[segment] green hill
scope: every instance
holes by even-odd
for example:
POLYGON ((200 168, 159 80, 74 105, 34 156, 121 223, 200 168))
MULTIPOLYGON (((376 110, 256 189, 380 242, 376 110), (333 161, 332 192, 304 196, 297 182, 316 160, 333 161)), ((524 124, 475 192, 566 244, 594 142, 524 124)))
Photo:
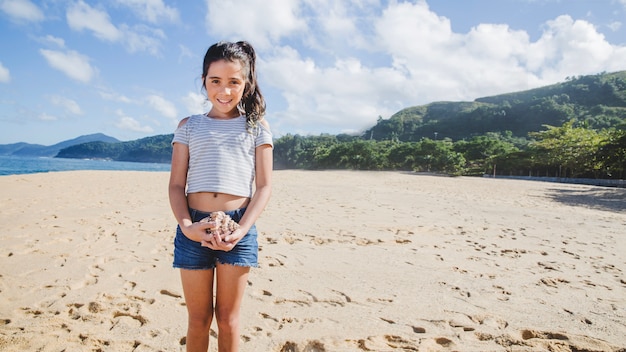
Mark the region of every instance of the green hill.
POLYGON ((491 132, 501 132, 510 131, 515 137, 527 137, 528 133, 543 130, 545 125, 560 126, 571 120, 594 129, 606 128, 626 123, 626 71, 613 73, 584 76, 569 79, 565 82, 526 91, 481 98, 471 102, 436 102, 425 105, 403 109, 386 120, 380 118, 376 125, 364 132, 363 137, 367 139, 382 140, 419 141, 423 138, 461 140, 491 132))
POLYGON ((167 135, 158 135, 132 141, 115 143, 97 142, 92 142, 75 145, 60 150, 56 157, 63 158, 102 159, 121 161, 144 162, 167 163, 171 162, 171 142, 173 134, 167 135))
POLYGON ((120 142, 117 139, 100 133, 85 135, 69 140, 64 141, 50 146, 35 144, 23 143, 25 142, 10 144, 0 145, 0 155, 7 155, 23 157, 53 157, 59 153, 59 151, 70 146, 91 142, 102 142, 111 143, 120 142))

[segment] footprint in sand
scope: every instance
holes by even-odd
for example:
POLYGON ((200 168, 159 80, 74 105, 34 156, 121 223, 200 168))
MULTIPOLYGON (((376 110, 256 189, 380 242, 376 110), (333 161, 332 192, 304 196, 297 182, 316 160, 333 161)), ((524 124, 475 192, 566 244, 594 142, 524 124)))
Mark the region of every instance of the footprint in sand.
MULTIPOLYGON (((593 323, 590 319, 580 316, 579 317, 579 321, 588 325, 593 325, 593 323)), ((573 316, 578 316, 575 313, 567 309, 563 308, 563 310, 567 313, 572 315, 573 316)))
POLYGON ((307 342, 303 349, 303 352, 325 352, 326 350, 324 346, 320 341, 315 340, 313 341, 307 342))
POLYGON ((426 329, 422 327, 411 326, 413 327, 411 327, 413 331, 413 332, 418 334, 422 334, 426 333, 426 329))
POLYGON ((506 329, 509 325, 507 321, 488 315, 467 315, 471 320, 481 325, 482 325, 498 329, 498 330, 502 330, 506 329))
POLYGON ((333 290, 332 291, 342 296, 346 301, 346 302, 351 303, 352 301, 351 297, 344 293, 339 291, 333 290))
POLYGON ((435 341, 438 345, 440 345, 444 347, 449 347, 454 344, 453 341, 447 338, 443 337, 438 337, 440 338, 436 338, 435 341))
POLYGON ((561 284, 565 284, 569 283, 569 281, 565 279, 559 278, 555 278, 545 277, 547 278, 542 278, 537 285, 544 285, 549 287, 558 288, 561 284))
POLYGON ((270 237, 266 237, 265 240, 268 244, 277 244, 278 242, 278 240, 274 238, 270 237))
POLYGON ((497 295, 497 299, 501 301, 507 301, 509 300, 512 293, 504 288, 504 287, 497 285, 492 285, 492 287, 496 290, 494 291, 497 295))
POLYGON ((393 324, 397 323, 393 320, 380 317, 380 319, 384 321, 389 324, 393 324))
POLYGON ((177 299, 182 297, 181 295, 174 293, 168 290, 163 289, 163 290, 160 291, 160 294, 172 297, 177 299))
POLYGON ((266 262, 269 264, 266 264, 270 267, 277 267, 284 266, 284 262, 281 260, 275 257, 269 256, 265 256, 266 262))
POLYGON ((471 293, 468 291, 464 290, 461 288, 457 286, 453 286, 448 284, 448 283, 441 281, 443 282, 439 282, 440 285, 448 287, 453 291, 457 292, 461 297, 465 297, 469 298, 471 297, 471 293))
POLYGON ((283 345, 279 351, 282 352, 299 352, 298 345, 294 342, 289 341, 284 344, 283 345))
POLYGON ((129 324, 127 320, 123 318, 129 318, 133 320, 134 322, 139 323, 139 327, 145 325, 148 321, 141 315, 136 315, 125 312, 122 312, 118 311, 113 314, 113 318, 122 318, 120 319, 114 323, 114 325, 111 329, 117 325, 120 321, 126 321, 126 325, 135 325, 133 324, 129 324))
MULTIPOLYGON (((284 327, 283 326, 278 319, 274 317, 269 314, 265 313, 260 313, 261 317, 267 321, 272 322, 271 324, 274 325, 276 330, 280 330, 284 327)), ((260 328, 259 328, 257 329, 262 329, 260 328)))
POLYGON ((455 317, 452 318, 448 323, 450 327, 455 328, 459 328, 466 332, 472 331, 476 330, 475 329, 476 322, 471 319, 468 315, 460 313, 454 313, 455 317))
POLYGON ((389 346, 395 349, 401 349, 405 351, 418 351, 418 345, 413 341, 411 341, 396 335, 384 335, 385 338, 389 346))

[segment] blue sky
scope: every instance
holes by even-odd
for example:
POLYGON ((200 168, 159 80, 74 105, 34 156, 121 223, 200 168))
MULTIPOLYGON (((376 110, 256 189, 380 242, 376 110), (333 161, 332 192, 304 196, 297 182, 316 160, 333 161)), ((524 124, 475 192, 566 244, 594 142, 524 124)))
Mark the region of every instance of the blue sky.
POLYGON ((287 134, 355 133, 374 125, 379 116, 387 118, 402 108, 438 101, 466 101, 485 96, 528 89, 562 81, 571 76, 626 70, 626 0, 437 0, 389 1, 367 0, 241 0, 226 1, 108 0, 97 1, 69 0, 0 0, 0 144, 25 142, 49 145, 85 134, 101 132, 124 141, 173 132, 180 118, 210 109, 200 89, 201 62, 207 47, 219 40, 247 40, 257 48, 259 80, 268 105, 267 118, 276 136, 287 134))

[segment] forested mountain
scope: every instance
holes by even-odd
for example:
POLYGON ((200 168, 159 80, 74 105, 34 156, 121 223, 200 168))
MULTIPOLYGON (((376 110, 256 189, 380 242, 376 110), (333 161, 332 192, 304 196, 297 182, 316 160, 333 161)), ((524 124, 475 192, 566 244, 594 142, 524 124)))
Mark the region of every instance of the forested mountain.
POLYGON ((57 155, 61 149, 71 146, 84 143, 96 141, 110 143, 120 142, 117 139, 100 133, 85 135, 49 146, 39 145, 40 144, 19 143, 0 145, 0 155, 24 156, 47 157, 53 157, 57 155))
POLYGON ((76 158, 107 159, 121 161, 146 162, 165 163, 171 162, 171 142, 173 134, 168 135, 160 135, 148 137, 134 141, 111 143, 101 142, 92 142, 76 145, 63 149, 58 153, 57 157, 64 158, 76 158))
POLYGON ((440 139, 449 138, 453 140, 465 139, 490 132, 502 133, 509 130, 513 136, 527 137, 528 133, 544 130, 543 125, 560 126, 571 120, 593 129, 609 128, 626 122, 626 71, 620 72, 568 78, 566 82, 526 91, 476 99, 472 102, 436 102, 425 105, 403 109, 386 120, 380 118, 377 124, 365 132, 363 137, 367 139, 382 140, 418 141, 423 138, 440 139))
POLYGON ((379 118, 377 124, 359 136, 333 135, 310 136, 286 135, 275 141, 275 165, 279 168, 325 169, 330 168, 377 170, 387 169, 438 172, 457 175, 484 175, 575 177, 615 179, 626 179, 626 71, 569 78, 565 82, 526 91, 476 99, 472 102, 439 102, 403 109, 388 119, 379 118))

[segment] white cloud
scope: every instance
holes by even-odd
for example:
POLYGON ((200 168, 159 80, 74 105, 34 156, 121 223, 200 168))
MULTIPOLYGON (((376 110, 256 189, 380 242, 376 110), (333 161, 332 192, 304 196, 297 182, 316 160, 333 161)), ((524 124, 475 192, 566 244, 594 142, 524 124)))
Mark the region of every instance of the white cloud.
POLYGON ((170 22, 178 22, 180 18, 179 11, 175 8, 165 5, 162 0, 117 0, 117 3, 124 5, 130 8, 141 18, 152 23, 157 23, 162 20, 170 22))
POLYGON ((122 25, 121 30, 123 33, 124 43, 130 53, 141 52, 147 52, 158 57, 161 47, 161 40, 166 38, 163 31, 159 29, 155 29, 141 25, 134 26, 132 28, 126 25, 122 25))
POLYGON ((54 105, 61 107, 66 111, 72 114, 77 115, 81 115, 83 114, 82 110, 77 102, 71 99, 57 95, 53 95, 48 97, 49 101, 54 105))
POLYGON ((143 126, 135 119, 131 117, 125 115, 122 110, 117 110, 115 115, 118 115, 118 119, 115 124, 116 127, 123 130, 127 130, 144 133, 151 133, 154 131, 152 127, 148 126, 143 126))
POLYGON ((131 99, 123 95, 113 92, 111 92, 99 91, 99 95, 105 100, 121 102, 129 104, 133 102, 131 99))
POLYGON ((40 49, 40 53, 44 56, 50 66, 62 72, 71 78, 84 83, 88 83, 97 74, 97 70, 90 65, 88 57, 72 50, 64 52, 44 49, 40 49))
POLYGON ((42 11, 38 6, 27 0, 0 0, 0 9, 8 15, 14 20, 22 22, 38 22, 44 20, 44 15, 42 11))
POLYGON ((94 8, 80 0, 68 9, 66 16, 69 27, 76 31, 89 30, 99 39, 110 42, 118 43, 122 43, 130 53, 141 52, 147 52, 158 57, 161 47, 161 42, 166 36, 162 30, 153 28, 143 25, 137 25, 131 26, 123 24, 118 27, 111 22, 109 14, 104 10, 94 8))
POLYGON ((164 116, 171 119, 175 119, 178 117, 178 113, 174 104, 160 96, 156 95, 149 95, 146 99, 146 101, 150 107, 162 114, 164 116))
POLYGON ((403 108, 402 101, 407 98, 401 92, 406 81, 401 72, 386 67, 370 68, 363 66, 358 59, 352 58, 336 61, 333 66, 319 67, 310 59, 302 59, 294 49, 282 48, 277 51, 275 56, 261 62, 263 76, 271 86, 280 88, 288 105, 287 109, 278 116, 280 121, 274 124, 278 130, 284 125, 289 125, 303 130, 316 131, 314 126, 329 126, 349 132, 344 126, 357 129, 376 120, 380 113, 386 115, 403 108))
MULTIPOLYGON (((103 99, 111 101, 135 105, 145 107, 146 105, 163 116, 171 120, 176 121, 179 117, 175 104, 159 95, 153 94, 147 96, 140 99, 131 99, 125 96, 115 92, 100 90, 99 94, 103 99)), ((126 117, 121 110, 117 110, 117 114, 122 117, 126 117)), ((158 119, 153 119, 154 123, 158 123, 158 119)), ((124 120, 128 122, 128 119, 124 120)))
MULTIPOLYGON (((276 111, 272 106, 268 107, 273 128, 280 134, 281 130, 314 132, 364 128, 372 125, 380 114, 385 117, 405 107, 443 100, 472 100, 479 97, 533 88, 562 81, 568 76, 622 70, 626 61, 626 47, 608 43, 602 34, 589 22, 561 16, 547 22, 539 39, 532 42, 527 31, 515 30, 504 24, 479 24, 466 33, 453 32, 450 20, 431 11, 424 0, 413 3, 393 1, 378 13, 366 12, 369 23, 359 22, 353 14, 338 8, 324 9, 325 18, 316 12, 311 18, 320 18, 315 31, 303 39, 306 48, 297 50, 284 44, 296 38, 283 38, 282 45, 260 49, 259 70, 263 90, 265 84, 282 95, 287 108, 276 111), (332 29, 348 34, 331 37, 332 29), (330 50, 344 46, 351 51, 330 50)), ((262 28, 258 35, 265 36, 259 42, 272 42, 275 38, 262 28)), ((314 4, 327 0, 309 0, 311 7, 306 11, 315 11, 314 4)), ((297 17, 293 23, 302 23, 297 17)))
POLYGON ((430 10, 424 1, 413 4, 404 3, 391 4, 377 23, 378 40, 374 46, 383 48, 393 58, 394 66, 407 71, 407 78, 415 88, 414 92, 429 101, 443 97, 450 99, 471 99, 500 92, 520 90, 557 82, 571 75, 595 73, 605 70, 617 70, 626 60, 623 53, 626 48, 609 44, 593 25, 583 20, 574 20, 566 14, 546 23, 541 37, 533 43, 525 31, 513 30, 506 25, 482 24, 473 28, 466 34, 453 32, 448 19, 438 16, 430 10))
POLYGON ((539 75, 545 82, 553 82, 564 79, 565 76, 596 73, 607 70, 614 70, 623 69, 626 61, 626 47, 613 46, 605 40, 604 36, 596 30, 592 24, 582 20, 574 20, 568 16, 564 15, 546 23, 546 27, 542 36, 537 42, 531 43, 528 51, 529 63, 528 68, 539 75))
POLYGON ((212 36, 220 36, 237 40, 244 38, 258 48, 267 48, 274 42, 284 37, 288 37, 306 30, 307 26, 304 20, 298 17, 300 0, 255 0, 221 1, 206 0, 208 10, 206 20, 208 31, 212 36))
POLYGON ((607 25, 607 27, 612 30, 610 31, 616 32, 621 28, 622 24, 622 22, 618 21, 614 21, 607 25))
POLYGON ((7 69, 0 61, 0 83, 8 83, 11 81, 11 77, 9 69, 7 69))
POLYGON ((50 35, 46 35, 46 36, 39 39, 40 42, 47 44, 51 44, 57 47, 61 48, 65 48, 65 43, 64 39, 60 38, 50 35))
POLYGON ((303 7, 299 12, 302 21, 307 23, 305 30, 299 33, 306 45, 331 58, 339 57, 343 55, 353 55, 355 49, 369 50, 368 46, 369 42, 366 37, 370 31, 372 19, 380 5, 378 0, 348 0, 344 1, 326 0, 306 0, 303 7))
POLYGON ((179 44, 180 53, 178 59, 178 63, 180 63, 182 62, 184 58, 194 58, 195 56, 190 49, 186 46, 182 44, 179 44))
POLYGON ((57 121, 58 119, 56 116, 52 115, 49 114, 44 112, 38 115, 37 118, 42 121, 57 121))
POLYGON ((209 104, 206 96, 198 93, 193 92, 189 92, 188 94, 181 99, 186 108, 189 114, 200 114, 206 112, 209 104))
POLYGON ((94 9, 82 1, 78 1, 69 7, 66 14, 67 21, 70 28, 77 31, 81 31, 85 29, 92 31, 95 36, 100 39, 112 42, 116 42, 120 40, 123 34, 111 23, 110 18, 107 12, 103 10, 94 9))

